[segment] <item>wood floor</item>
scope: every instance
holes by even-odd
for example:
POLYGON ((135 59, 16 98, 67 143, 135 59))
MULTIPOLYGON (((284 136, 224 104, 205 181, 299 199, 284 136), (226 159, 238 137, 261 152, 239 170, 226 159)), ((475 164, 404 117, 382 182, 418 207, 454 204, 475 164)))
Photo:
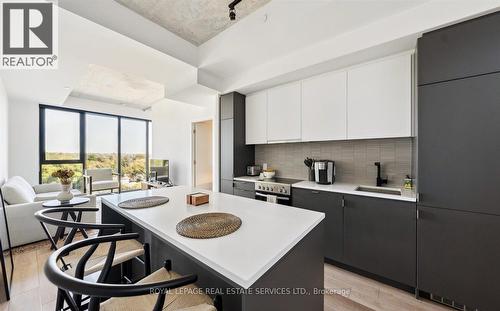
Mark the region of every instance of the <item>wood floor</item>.
MULTIPOLYGON (((416 300, 411 294, 344 270, 338 268, 331 265, 325 264, 325 288, 333 292, 342 294, 331 294, 325 295, 325 310, 332 311, 369 311, 373 310, 388 311, 449 311, 450 309, 425 301, 416 300)), ((53 311, 55 307, 56 289, 46 278, 43 272, 43 265, 51 252, 47 241, 26 247, 22 250, 16 250, 14 254, 15 269, 13 279, 11 301, 0 304, 0 311, 53 311)))
POLYGON ((418 300, 411 294, 376 281, 347 271, 325 263, 325 289, 344 290, 347 292, 344 296, 337 294, 329 295, 325 295, 325 310, 334 311, 355 311, 353 310, 369 311, 374 310, 379 311, 450 311, 451 309, 431 302, 426 300, 418 300))

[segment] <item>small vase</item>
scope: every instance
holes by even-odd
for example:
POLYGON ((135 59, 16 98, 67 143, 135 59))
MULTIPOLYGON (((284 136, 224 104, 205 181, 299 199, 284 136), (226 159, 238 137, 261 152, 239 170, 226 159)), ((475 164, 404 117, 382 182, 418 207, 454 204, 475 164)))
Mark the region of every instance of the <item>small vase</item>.
POLYGON ((61 184, 62 188, 62 191, 57 195, 56 199, 62 202, 67 202, 71 200, 74 196, 72 192, 71 193, 71 188, 72 184, 70 183, 68 184, 61 184))

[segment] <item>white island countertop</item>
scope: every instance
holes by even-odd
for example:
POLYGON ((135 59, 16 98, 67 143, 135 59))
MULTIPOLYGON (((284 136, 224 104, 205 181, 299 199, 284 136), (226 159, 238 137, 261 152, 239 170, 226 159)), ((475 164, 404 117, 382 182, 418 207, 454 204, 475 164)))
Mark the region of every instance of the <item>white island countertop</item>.
POLYGON ((243 288, 247 289, 262 276, 324 219, 325 215, 321 213, 220 193, 213 193, 184 186, 173 187, 102 196, 102 202, 117 212, 160 237, 211 268, 243 288), (188 216, 209 212, 222 212, 231 213, 241 218, 243 224, 236 232, 223 237, 211 239, 193 239, 180 236, 176 231, 176 224, 188 216), (120 202, 127 200, 152 195, 160 195, 170 197, 170 202, 156 207, 141 209, 124 209, 117 207, 120 202), (191 206, 186 203, 186 195, 198 191, 210 194, 210 203, 199 206, 191 206))

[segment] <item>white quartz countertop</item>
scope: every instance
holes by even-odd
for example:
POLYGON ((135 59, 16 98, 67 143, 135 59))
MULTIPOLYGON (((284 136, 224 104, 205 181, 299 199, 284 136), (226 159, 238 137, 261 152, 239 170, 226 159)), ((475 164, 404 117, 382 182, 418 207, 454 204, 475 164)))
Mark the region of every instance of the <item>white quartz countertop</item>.
POLYGON ((260 181, 259 180, 259 176, 239 176, 241 177, 237 177, 233 178, 233 180, 237 181, 254 182, 260 181))
POLYGON ((239 286, 247 289, 265 273, 324 219, 325 215, 321 213, 220 193, 213 193, 184 186, 173 187, 102 196, 102 202, 127 218, 145 228, 216 271, 239 286), (181 236, 176 232, 176 226, 178 222, 189 216, 208 212, 224 212, 231 213, 241 218, 242 224, 238 231, 226 236, 212 239, 192 239, 181 236), (169 202, 160 206, 142 209, 124 209, 117 207, 120 202, 127 200, 152 195, 162 195, 170 198, 169 202), (193 206, 186 204, 186 195, 198 191, 210 194, 210 203, 199 206, 193 206))
MULTIPOLYGON (((402 195, 389 194, 360 191, 354 190, 360 185, 345 183, 340 183, 336 182, 330 185, 322 185, 312 181, 302 181, 292 185, 293 188, 312 189, 310 190, 327 191, 348 194, 363 196, 404 201, 412 202, 416 202, 416 197, 414 193, 408 194, 403 191, 402 195)), ((393 189, 394 188, 385 187, 389 189, 393 189)))
MULTIPOLYGON (((414 192, 406 192, 404 190, 401 196, 397 195, 389 194, 360 191, 354 190, 361 185, 348 183, 336 182, 331 185, 320 185, 315 182, 311 181, 302 181, 291 185, 294 188, 310 189, 312 190, 325 191, 341 193, 379 198, 396 200, 412 202, 416 202, 416 196, 414 192)), ((259 180, 257 176, 241 176, 239 177, 235 177, 234 180, 238 181, 255 182, 259 180)), ((386 188, 391 189, 393 188, 387 187, 383 187, 386 188)), ((367 186, 366 184, 361 186, 367 186)))

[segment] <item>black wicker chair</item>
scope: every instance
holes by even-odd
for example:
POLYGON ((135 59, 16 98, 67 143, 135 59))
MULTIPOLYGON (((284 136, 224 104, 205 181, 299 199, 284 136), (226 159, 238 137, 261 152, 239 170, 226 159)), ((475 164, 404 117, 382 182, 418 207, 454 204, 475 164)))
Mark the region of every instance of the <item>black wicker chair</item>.
MULTIPOLYGON (((59 249, 46 226, 49 225, 66 228, 71 228, 64 242, 64 246, 68 245, 73 242, 78 231, 84 232, 87 230, 97 230, 97 236, 102 236, 106 234, 120 233, 125 226, 122 224, 108 224, 86 223, 80 222, 84 212, 98 212, 97 208, 71 207, 67 208, 52 208, 41 210, 35 213, 35 217, 39 220, 42 227, 52 245, 52 249, 59 249), (63 220, 56 218, 50 217, 49 214, 61 213, 68 212, 75 214, 74 220, 63 220)), ((73 275, 82 278, 100 271, 105 267, 108 251, 111 246, 110 243, 103 243, 92 248, 92 254, 87 260, 85 270, 79 271, 76 263, 85 255, 86 250, 82 249, 77 251, 64 253, 59 259, 60 268, 67 274, 73 275)), ((123 263, 133 260, 135 260, 144 265, 144 276, 151 274, 150 251, 149 244, 142 244, 136 240, 125 240, 117 243, 112 261, 111 266, 120 266, 120 276, 122 282, 132 283, 133 282, 124 275, 124 270, 123 263), (145 259, 140 259, 141 255, 145 259)), ((56 310, 61 310, 63 303, 63 298, 60 292, 57 293, 56 310)), ((78 304, 83 301, 77 300, 78 304)))
MULTIPOLYGON (((74 241, 75 236, 78 231, 94 230, 98 230, 97 236, 102 236, 106 234, 120 233, 125 226, 122 224, 81 223, 82 212, 97 212, 99 208, 85 208, 71 207, 69 208, 50 208, 41 210, 35 213, 35 217, 39 220, 42 227, 54 249, 59 249, 46 226, 49 225, 71 229, 64 241, 64 245, 68 245, 74 241), (61 213, 63 212, 71 212, 76 213, 75 220, 63 220, 47 216, 50 214, 61 213)), ((145 267, 145 275, 151 274, 150 259, 150 252, 148 243, 142 244, 135 240, 129 240, 118 243, 114 260, 113 265, 119 264, 132 259, 138 259, 145 267), (139 256, 144 256, 144 260, 140 260, 139 256)), ((109 242, 107 246, 103 244, 93 252, 92 258, 90 258, 91 264, 85 271, 85 276, 98 271, 103 267, 109 246, 109 242)), ((83 254, 76 252, 64 254, 61 258, 64 269, 74 269, 71 265, 71 259, 78 259, 83 254)))
POLYGON ((117 244, 124 241, 139 238, 137 233, 124 234, 103 236, 77 241, 55 251, 48 259, 45 265, 44 270, 47 277, 58 289, 67 304, 69 309, 73 311, 81 311, 80 303, 82 295, 89 296, 88 311, 125 311, 129 310, 140 311, 167 311, 171 310, 222 311, 220 296, 213 300, 193 284, 197 281, 197 275, 180 276, 171 270, 171 263, 168 259, 163 267, 135 284, 112 284, 106 283, 111 270, 117 244), (87 280, 83 280, 82 275, 86 265, 93 252, 101 243, 110 243, 110 245, 105 264, 98 277, 97 282, 91 282, 87 280), (58 262, 66 253, 77 251, 83 248, 88 249, 77 263, 75 276, 66 273, 59 267, 58 262))

